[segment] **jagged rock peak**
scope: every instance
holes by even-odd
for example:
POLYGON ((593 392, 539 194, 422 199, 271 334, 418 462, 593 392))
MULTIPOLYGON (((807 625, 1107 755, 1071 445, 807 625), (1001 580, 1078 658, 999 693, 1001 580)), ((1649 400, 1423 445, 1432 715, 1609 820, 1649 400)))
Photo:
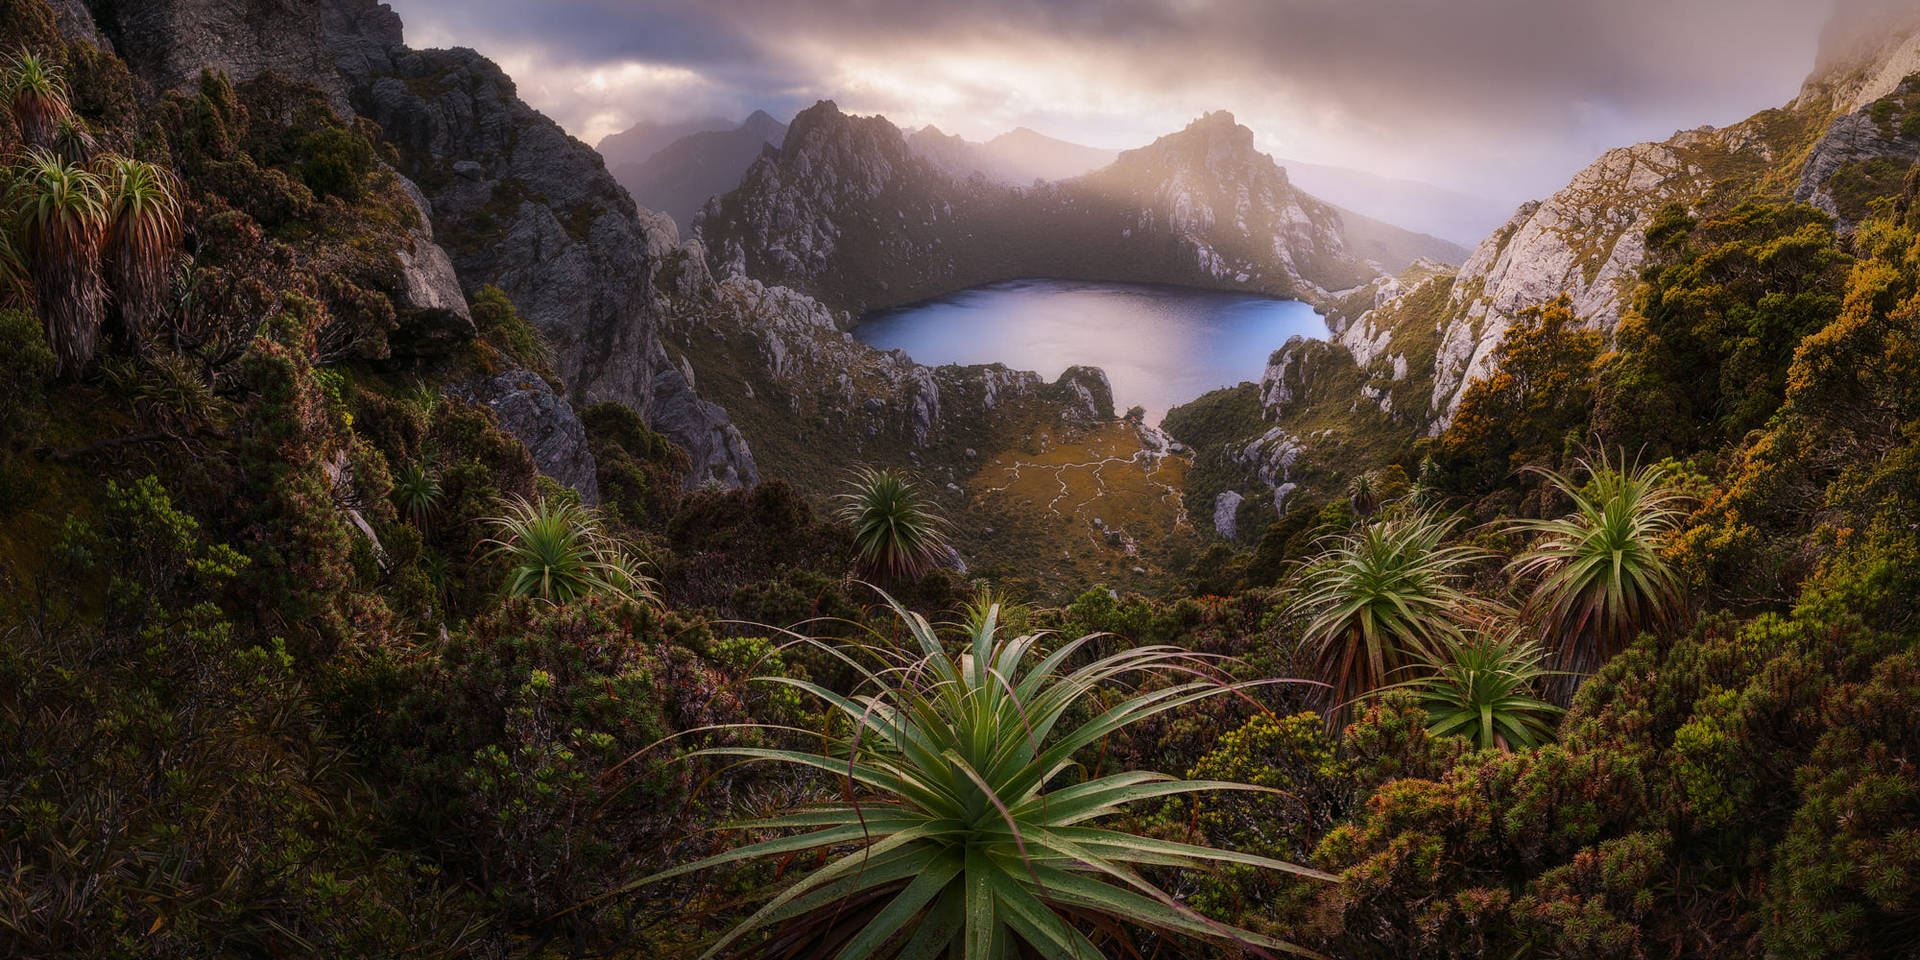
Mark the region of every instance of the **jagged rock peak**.
POLYGON ((1909 0, 1839 0, 1821 35, 1819 56, 1796 104, 1851 112, 1894 91, 1904 78, 1920 70, 1920 6, 1909 0))
POLYGON ((1206 113, 1178 132, 1161 136, 1148 146, 1121 153, 1114 166, 1122 169, 1147 167, 1165 163, 1203 167, 1216 174, 1235 176, 1242 174, 1277 177, 1276 185, 1285 186, 1288 182, 1285 171, 1255 147, 1253 130, 1237 122, 1230 112, 1223 110, 1206 113))

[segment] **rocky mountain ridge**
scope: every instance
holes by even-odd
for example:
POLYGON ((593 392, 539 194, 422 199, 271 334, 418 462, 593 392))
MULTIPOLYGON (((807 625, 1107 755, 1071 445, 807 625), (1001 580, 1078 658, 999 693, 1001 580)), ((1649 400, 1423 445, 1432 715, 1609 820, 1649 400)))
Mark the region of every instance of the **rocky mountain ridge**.
POLYGON ((1898 171, 1875 170, 1884 187, 1894 186, 1907 165, 1920 158, 1920 133, 1872 116, 1875 105, 1920 93, 1920 87, 1885 78, 1910 67, 1920 70, 1920 24, 1883 34, 1859 60, 1829 53, 1793 103, 1726 127, 1682 131, 1665 141, 1611 149, 1573 177, 1567 187, 1544 200, 1522 205, 1508 222, 1482 242, 1455 273, 1447 301, 1440 309, 1407 310, 1408 284, 1379 284, 1374 302, 1333 314, 1332 324, 1363 366, 1370 358, 1367 345, 1398 337, 1432 347, 1396 356, 1394 363, 1432 369, 1425 429, 1434 434, 1448 423, 1468 383, 1489 372, 1490 357, 1518 313, 1566 294, 1586 327, 1611 335, 1628 305, 1645 259, 1644 234, 1654 215, 1671 202, 1697 209, 1728 206, 1747 196, 1767 196, 1815 204, 1846 223, 1860 211, 1843 210, 1828 185, 1876 164, 1899 164, 1898 171), (1394 333, 1400 323, 1417 323, 1429 330, 1394 333))
POLYGON ((763 111, 755 111, 743 123, 727 129, 696 132, 668 143, 640 163, 607 163, 615 178, 640 206, 665 213, 683 230, 689 228, 693 217, 711 196, 733 189, 749 166, 770 146, 777 147, 785 138, 787 126, 763 111))
POLYGON ((1457 268, 1430 261, 1333 298, 1326 304, 1332 339, 1291 343, 1273 354, 1258 390, 1258 417, 1242 424, 1237 438, 1203 453, 1238 479, 1236 510, 1266 509, 1267 498, 1246 493, 1249 488, 1277 493, 1288 485, 1338 483, 1341 473, 1370 466, 1368 452, 1440 433, 1449 424, 1469 382, 1491 372, 1491 357, 1519 313, 1565 295, 1583 326, 1610 338, 1628 308, 1647 260, 1645 233, 1662 207, 1679 202, 1695 213, 1725 210, 1748 198, 1808 202, 1830 213, 1844 230, 1876 201, 1894 195, 1920 159, 1920 118, 1920 83, 1920 78, 1897 73, 1920 67, 1920 12, 1903 10, 1849 45, 1830 31, 1828 50, 1796 101, 1724 128, 1681 131, 1664 141, 1609 150, 1573 177, 1566 188, 1543 200, 1525 203, 1457 268))
POLYGON ((527 370, 509 370, 456 391, 493 411, 503 427, 523 439, 543 471, 595 500, 594 464, 573 406, 609 400, 627 405, 691 455, 688 483, 750 484, 761 478, 760 462, 727 411, 696 390, 697 368, 714 375, 717 387, 738 384, 749 401, 755 382, 788 395, 780 407, 756 406, 759 437, 801 436, 801 415, 836 424, 835 430, 780 463, 824 451, 843 465, 865 449, 911 460, 938 447, 957 459, 961 434, 982 445, 1006 439, 985 426, 1014 407, 1035 423, 1111 418, 1111 396, 1099 371, 1078 370, 1055 384, 1006 368, 927 368, 854 342, 827 321, 828 309, 796 292, 710 276, 700 246, 682 243, 670 218, 634 204, 595 153, 517 97, 513 81, 494 63, 471 50, 414 50, 403 45, 399 18, 376 0, 289 0, 253 17, 239 35, 193 26, 231 15, 231 0, 162 0, 153 4, 63 0, 72 31, 95 30, 100 43, 119 43, 155 90, 180 82, 187 63, 240 76, 282 68, 274 36, 316 37, 331 61, 322 67, 311 56, 283 66, 328 93, 342 113, 372 120, 398 152, 397 171, 423 217, 412 250, 397 251, 414 308, 464 315, 466 300, 485 284, 497 285, 548 341, 564 395, 527 370), (729 338, 743 349, 710 349, 729 338))
MULTIPOLYGON (((518 98, 513 83, 495 64, 471 50, 414 51, 404 45, 399 17, 377 0, 287 0, 267 8, 237 0, 92 0, 85 9, 100 31, 156 90, 193 82, 203 68, 240 78, 271 70, 318 86, 343 112, 373 119, 400 152, 400 172, 417 185, 416 199, 466 296, 487 284, 498 285, 553 346, 555 364, 571 394, 527 409, 555 413, 557 420, 511 422, 535 450, 552 450, 547 433, 565 436, 572 403, 611 400, 628 405, 689 452, 695 467, 687 482, 752 483, 759 476, 749 449, 722 409, 698 397, 659 339, 658 267, 678 242, 670 220, 637 208, 607 173, 598 155, 518 98)), ((553 465, 589 456, 583 449, 554 454, 553 465)))
POLYGON ((1451 250, 1444 241, 1371 225, 1365 250, 1353 248, 1342 212, 1291 187, 1284 171, 1253 147, 1251 131, 1219 111, 1083 177, 1019 189, 977 177, 958 178, 929 159, 885 118, 848 116, 825 100, 795 118, 783 147, 755 162, 736 191, 710 200, 695 224, 717 276, 739 273, 807 292, 836 308, 857 313, 978 284, 1025 276, 1160 282, 1257 291, 1319 301, 1385 273, 1366 253, 1392 257, 1395 270, 1423 252, 1451 250))

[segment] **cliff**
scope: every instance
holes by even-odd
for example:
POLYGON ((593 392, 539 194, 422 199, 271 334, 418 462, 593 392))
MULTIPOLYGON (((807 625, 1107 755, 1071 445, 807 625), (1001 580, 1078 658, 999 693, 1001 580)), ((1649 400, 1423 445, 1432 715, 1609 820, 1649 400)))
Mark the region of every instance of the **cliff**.
MULTIPOLYGON (((340 109, 373 119, 398 151, 400 171, 418 185, 422 206, 467 295, 488 283, 500 286, 553 346, 556 367, 576 402, 616 401, 629 406, 690 453, 694 467, 687 484, 752 482, 759 476, 750 451, 721 408, 700 398, 660 342, 656 276, 678 239, 670 222, 635 207, 596 154, 518 98, 512 81, 495 64, 471 50, 416 51, 404 46, 400 21, 390 8, 373 0, 141 0, 93 0, 89 7, 102 32, 143 79, 159 90, 194 83, 203 67, 243 78, 269 70, 315 85, 340 109)), ((540 449, 547 438, 534 435, 529 444, 540 449)))

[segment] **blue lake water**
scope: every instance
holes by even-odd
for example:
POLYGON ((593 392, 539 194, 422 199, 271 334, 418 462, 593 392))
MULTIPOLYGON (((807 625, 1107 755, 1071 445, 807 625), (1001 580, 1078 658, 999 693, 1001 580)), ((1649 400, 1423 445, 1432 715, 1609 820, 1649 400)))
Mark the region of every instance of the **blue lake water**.
POLYGON ((1145 407, 1149 423, 1157 423, 1169 408, 1214 389, 1260 379, 1270 354, 1295 334, 1320 339, 1329 334, 1324 319, 1303 302, 1236 293, 1167 286, 1028 279, 975 287, 920 303, 874 312, 864 317, 853 332, 860 341, 884 350, 903 349, 916 361, 931 365, 1003 362, 1014 369, 1035 370, 1050 379, 1076 363, 1101 367, 1111 380, 1117 412, 1136 404, 1145 407))

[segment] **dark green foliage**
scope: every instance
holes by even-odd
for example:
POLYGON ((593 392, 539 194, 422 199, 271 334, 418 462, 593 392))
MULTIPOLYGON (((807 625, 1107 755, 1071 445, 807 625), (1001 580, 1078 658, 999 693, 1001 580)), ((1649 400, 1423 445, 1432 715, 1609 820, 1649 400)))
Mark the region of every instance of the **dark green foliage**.
POLYGON ((1189 468, 1183 495, 1189 503, 1210 505, 1219 493, 1237 487, 1244 489, 1246 467, 1231 461, 1226 452, 1228 445, 1262 433, 1267 429, 1257 384, 1245 383, 1229 389, 1212 391, 1189 403, 1171 408, 1162 422, 1162 428, 1171 436, 1196 452, 1195 461, 1189 468))
POLYGON ((300 157, 297 167, 302 182, 317 195, 351 201, 359 199, 365 193, 368 176, 374 165, 375 154, 370 142, 339 127, 329 127, 312 132, 301 140, 297 151, 300 157))
POLYGON ((363 121, 350 124, 337 117, 321 92, 270 73, 234 85, 223 75, 203 74, 196 95, 167 94, 155 111, 169 138, 176 167, 189 187, 185 203, 198 240, 193 266, 201 316, 188 318, 182 335, 209 352, 238 353, 262 318, 285 309, 289 297, 306 297, 326 308, 316 336, 325 359, 384 357, 389 352, 388 339, 400 320, 391 300, 401 284, 396 251, 406 248, 419 214, 393 177, 373 167, 348 203, 334 195, 319 195, 301 179, 302 145, 312 136, 372 161, 374 131, 363 121))
POLYGON ((1814 208, 1751 202, 1687 226, 1683 212, 1663 211, 1649 242, 1663 252, 1646 271, 1649 283, 1618 333, 1622 349, 1601 375, 1593 426, 1607 442, 1661 457, 1736 438, 1764 423, 1780 404, 1795 345, 1834 319, 1841 305, 1839 293, 1851 260, 1837 242, 1830 219, 1814 208))
POLYGON ((44 381, 56 371, 56 358, 47 345, 39 321, 22 310, 0 309, 0 436, 5 436, 10 441, 0 448, 0 462, 9 456, 12 444, 23 438, 40 416, 44 381))
POLYGON ((1914 166, 1913 162, 1901 157, 1881 156, 1861 161, 1847 162, 1836 169, 1827 184, 1828 193, 1832 196, 1840 216, 1849 221, 1863 220, 1872 214, 1876 205, 1883 205, 1899 194, 1906 175, 1914 166))
POLYGON ((635 862, 655 859, 674 826, 694 769, 669 763, 671 751, 622 763, 676 729, 738 718, 735 704, 686 650, 658 646, 685 633, 686 626, 631 604, 557 606, 519 599, 404 663, 377 667, 354 678, 359 697, 371 698, 367 748, 396 778, 410 837, 509 912, 514 921, 576 930, 606 915, 596 908, 557 918, 552 915, 624 877, 635 862))
POLYGON ((552 369, 551 351, 539 332, 520 316, 509 298, 497 287, 489 284, 476 291, 471 302, 471 312, 482 341, 515 363, 539 373, 550 385, 559 383, 552 369))
POLYGON ((415 863, 372 846, 373 819, 361 786, 344 770, 341 749, 326 735, 291 657, 279 642, 249 643, 223 614, 222 599, 246 564, 239 552, 211 541, 153 477, 106 489, 98 524, 72 519, 42 582, 9 598, 7 614, 17 615, 0 646, 0 733, 8 747, 0 772, 0 850, 10 878, 0 889, 0 951, 12 956, 143 956, 216 952, 270 955, 318 950, 346 955, 384 952, 384 944, 458 942, 462 921, 448 914, 472 909, 415 863), (100 595, 107 597, 103 619, 87 617, 100 595), (23 602, 38 593, 38 609, 23 602))
POLYGON ((692 467, 685 451, 648 427, 630 407, 610 402, 591 405, 579 411, 596 464, 598 480, 604 507, 622 522, 639 529, 659 529, 679 503, 681 480, 692 467))

